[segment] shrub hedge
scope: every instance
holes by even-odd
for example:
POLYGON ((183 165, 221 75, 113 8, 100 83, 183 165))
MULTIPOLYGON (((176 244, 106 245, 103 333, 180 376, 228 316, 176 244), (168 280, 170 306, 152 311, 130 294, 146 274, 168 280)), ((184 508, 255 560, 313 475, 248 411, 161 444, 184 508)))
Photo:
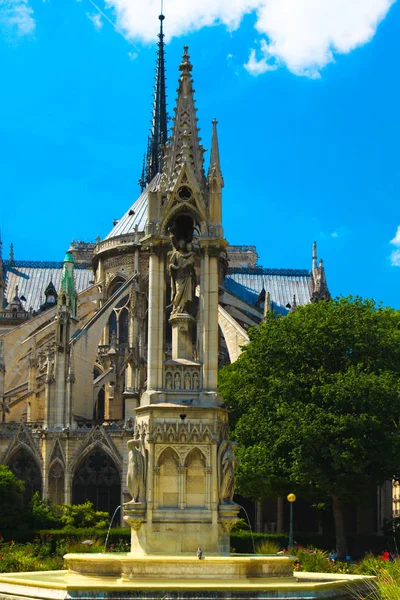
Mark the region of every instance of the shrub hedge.
MULTIPOLYGON (((20 543, 32 542, 37 536, 44 535, 51 536, 52 543, 55 548, 58 541, 64 540, 66 538, 83 541, 88 539, 97 540, 104 543, 107 535, 107 529, 100 530, 94 527, 88 528, 77 528, 69 527, 64 529, 34 530, 23 529, 19 530, 4 530, 0 532, 5 541, 14 541, 20 543)), ((385 550, 395 553, 400 546, 394 537, 386 536, 350 536, 348 540, 349 552, 352 558, 360 558, 369 552, 378 554, 385 550)), ((335 540, 333 536, 299 534, 295 534, 294 538, 297 544, 305 547, 310 546, 330 551, 335 548, 335 540)), ((231 547, 233 552, 248 554, 253 552, 253 546, 250 531, 241 531, 231 534, 231 547)), ((269 534, 253 533, 254 543, 256 547, 261 543, 268 540, 276 543, 279 547, 284 548, 288 546, 288 536, 283 534, 269 534)), ((111 528, 108 540, 108 549, 113 545, 120 545, 120 542, 129 543, 131 533, 129 528, 111 528)))

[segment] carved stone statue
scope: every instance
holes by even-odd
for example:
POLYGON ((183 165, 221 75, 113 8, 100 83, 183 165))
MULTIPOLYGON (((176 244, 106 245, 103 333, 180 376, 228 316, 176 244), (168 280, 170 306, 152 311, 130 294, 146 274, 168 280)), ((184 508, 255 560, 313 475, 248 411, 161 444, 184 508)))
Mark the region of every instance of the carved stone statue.
POLYGON ((171 298, 173 309, 171 314, 184 313, 191 314, 191 312, 194 295, 195 278, 194 265, 194 254, 191 243, 186 243, 184 239, 178 240, 178 246, 171 254, 169 265, 169 270, 171 278, 171 298))
POLYGON ((219 497, 221 502, 227 504, 232 504, 234 492, 234 479, 235 457, 233 452, 231 443, 228 441, 224 441, 220 443, 219 454, 219 497))
POLYGON ((127 487, 132 497, 132 502, 144 502, 146 497, 145 490, 145 469, 146 471, 145 459, 141 451, 139 450, 141 443, 140 441, 131 439, 127 443, 129 451, 129 459, 127 475, 127 487))

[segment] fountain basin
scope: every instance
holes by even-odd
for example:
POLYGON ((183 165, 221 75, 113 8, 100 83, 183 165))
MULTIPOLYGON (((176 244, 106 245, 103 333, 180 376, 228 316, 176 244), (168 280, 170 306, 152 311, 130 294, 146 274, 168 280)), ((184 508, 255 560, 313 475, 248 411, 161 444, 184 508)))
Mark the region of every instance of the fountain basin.
MULTIPOLYGON (((275 558, 280 560, 294 557, 260 557, 256 556, 208 557, 201 561, 190 557, 181 556, 139 557, 138 564, 143 566, 146 561, 151 562, 153 568, 160 568, 158 575, 151 576, 143 571, 138 575, 120 576, 116 573, 106 576, 94 567, 97 555, 92 554, 85 557, 94 558, 90 573, 81 571, 58 571, 0 574, 0 600, 158 600, 162 599, 175 600, 326 600, 334 599, 343 600, 370 592, 375 578, 355 575, 340 575, 317 573, 291 573, 285 576, 271 575, 260 575, 263 565, 263 560, 275 558), (176 569, 187 568, 186 573, 177 578, 166 574, 166 565, 168 561, 176 564, 176 569), (212 576, 199 576, 199 572, 193 570, 196 564, 206 567, 207 563, 216 566, 212 576), (227 575, 227 569, 229 557, 235 565, 241 565, 247 574, 227 575), (191 566, 193 568, 191 576, 188 574, 191 566), (218 564, 222 571, 217 569, 218 564)), ((103 561, 100 569, 114 569, 116 563, 112 561, 112 555, 106 555, 111 558, 107 566, 103 561)), ((124 559, 133 559, 126 554, 118 555, 117 564, 122 564, 124 559)), ((68 558, 69 564, 79 568, 80 563, 68 558)), ((285 561, 281 564, 292 565, 292 560, 285 561)), ((267 560, 264 564, 273 564, 272 560, 267 560)))
POLYGON ((181 580, 198 578, 203 579, 219 579, 217 580, 275 577, 286 577, 292 575, 293 567, 296 557, 292 556, 260 555, 250 555, 206 556, 200 560, 194 555, 139 555, 131 553, 111 554, 67 554, 64 558, 71 572, 86 575, 98 575, 119 576, 124 580, 143 578, 157 579, 162 578, 173 578, 181 580))

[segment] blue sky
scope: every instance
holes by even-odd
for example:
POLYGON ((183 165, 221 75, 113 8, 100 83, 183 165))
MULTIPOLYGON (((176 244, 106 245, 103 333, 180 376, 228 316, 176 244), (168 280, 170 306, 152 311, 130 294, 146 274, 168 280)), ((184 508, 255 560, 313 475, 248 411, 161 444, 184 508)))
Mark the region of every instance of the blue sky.
MULTIPOLYGON (((221 159, 224 177, 224 232, 230 244, 256 244, 263 267, 310 268, 312 241, 317 240, 319 257, 323 257, 332 294, 358 294, 400 308, 400 176, 399 161, 400 115, 399 107, 400 3, 387 0, 226 0, 164 0, 169 112, 173 112, 182 47, 187 42, 192 61, 200 128, 204 146, 210 149, 211 119, 218 118, 221 159)), ((0 220, 5 258, 12 241, 16 259, 61 260, 72 239, 93 240, 98 235, 103 238, 137 197, 141 163, 149 129, 159 3, 130 0, 0 0, 0 50, 2 77, 0 104, 0 220)))

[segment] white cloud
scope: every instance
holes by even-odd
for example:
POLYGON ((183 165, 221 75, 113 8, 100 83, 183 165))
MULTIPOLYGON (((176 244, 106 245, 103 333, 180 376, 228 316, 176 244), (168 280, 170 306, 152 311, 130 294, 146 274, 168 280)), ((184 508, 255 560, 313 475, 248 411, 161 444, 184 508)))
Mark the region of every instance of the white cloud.
POLYGON ((92 14, 87 12, 86 14, 93 24, 96 30, 100 30, 103 26, 103 24, 101 16, 99 13, 96 13, 92 14))
MULTIPOLYGON (((322 68, 334 60, 335 54, 345 54, 370 41, 374 35, 378 26, 395 0, 190 0, 169 0, 165 28, 168 37, 180 36, 207 26, 223 24, 231 31, 238 28, 244 15, 254 12, 256 16, 255 26, 261 37, 259 59, 255 48, 251 48, 249 59, 245 66, 251 74, 258 75, 284 65, 293 73, 310 77, 318 77, 322 68)), ((133 2, 129 0, 105 0, 106 6, 115 10, 118 25, 128 37, 148 42, 155 39, 156 20, 159 10, 159 0, 149 0, 145 2, 133 2)))
POLYGON ((128 54, 129 59, 131 60, 135 60, 138 56, 138 52, 133 51, 129 51, 128 54))
POLYGON ((391 265, 394 266, 399 266, 400 268, 400 249, 393 251, 390 256, 391 265))
POLYGON ((33 14, 33 10, 30 6, 27 0, 0 0, 0 28, 4 27, 12 30, 20 36, 28 35, 33 33, 35 29, 35 20, 33 14))
POLYGON ((398 226, 395 237, 390 241, 390 243, 398 247, 400 247, 400 226, 398 226))
POLYGON ((398 226, 395 236, 389 243, 397 247, 398 249, 392 251, 392 252, 389 258, 392 266, 399 266, 400 268, 400 226, 398 226))

